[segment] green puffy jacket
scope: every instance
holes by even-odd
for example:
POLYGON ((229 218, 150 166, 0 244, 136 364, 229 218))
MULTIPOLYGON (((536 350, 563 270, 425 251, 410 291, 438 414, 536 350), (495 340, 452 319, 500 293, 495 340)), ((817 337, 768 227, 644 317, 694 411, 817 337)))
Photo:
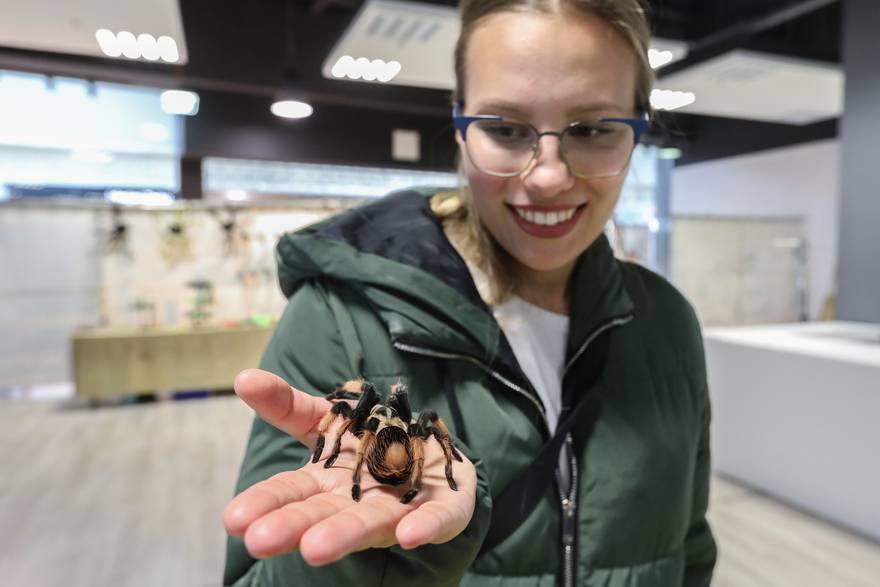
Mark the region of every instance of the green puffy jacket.
MULTIPOLYGON (((536 455, 550 436, 539 400, 474 285, 465 264, 448 240, 428 204, 428 191, 397 193, 283 237, 277 248, 281 286, 289 301, 261 365, 303 391, 321 395, 358 374, 385 387, 401 377, 408 382, 413 409, 434 408, 453 429, 457 443, 476 465, 478 480, 476 511, 467 529, 451 542, 405 551, 397 547, 359 552, 331 565, 313 570, 294 552, 258 562, 249 557, 240 538, 229 539, 224 583, 254 586, 280 585, 385 586, 410 585, 551 586, 556 584, 613 587, 709 586, 717 548, 705 518, 708 495, 710 410, 700 329, 691 305, 665 280, 642 267, 615 259, 604 235, 582 255, 572 276, 571 317, 563 392, 579 394, 578 364, 590 355, 589 341, 594 333, 609 329, 608 357, 600 380, 587 396, 586 414, 571 432, 573 499, 564 499, 553 482, 536 508, 504 542, 480 552, 491 520, 493 499, 536 455)), ((309 453, 303 445, 256 418, 236 491, 305 463, 309 453)))

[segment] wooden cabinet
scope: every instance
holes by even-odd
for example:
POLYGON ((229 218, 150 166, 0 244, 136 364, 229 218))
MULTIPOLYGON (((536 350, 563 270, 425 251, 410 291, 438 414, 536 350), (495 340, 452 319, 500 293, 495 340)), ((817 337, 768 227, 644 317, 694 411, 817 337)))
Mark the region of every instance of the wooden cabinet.
POLYGON ((72 338, 73 369, 77 395, 90 396, 102 396, 153 392, 167 390, 230 389, 236 374, 241 370, 257 366, 261 356, 271 337, 273 327, 254 327, 228 328, 211 327, 172 329, 153 328, 149 329, 85 329, 76 331, 72 338))

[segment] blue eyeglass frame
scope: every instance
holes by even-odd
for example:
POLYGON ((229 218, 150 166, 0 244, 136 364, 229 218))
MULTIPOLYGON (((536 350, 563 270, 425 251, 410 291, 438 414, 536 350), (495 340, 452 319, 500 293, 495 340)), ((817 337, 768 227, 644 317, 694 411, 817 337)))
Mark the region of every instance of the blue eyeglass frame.
MULTIPOLYGON (((456 102, 453 106, 452 116, 455 129, 461 132, 463 141, 467 141, 467 128, 473 122, 481 120, 492 120, 499 121, 508 120, 501 116, 484 115, 470 116, 461 116, 461 102, 456 102)), ((616 122, 628 124, 633 130, 634 136, 634 146, 638 144, 642 135, 648 130, 649 122, 647 113, 640 118, 600 118, 597 122, 616 122)), ((546 132, 542 133, 537 129, 531 125, 536 132, 539 140, 543 135, 547 134, 561 136, 561 133, 553 132, 546 132)))

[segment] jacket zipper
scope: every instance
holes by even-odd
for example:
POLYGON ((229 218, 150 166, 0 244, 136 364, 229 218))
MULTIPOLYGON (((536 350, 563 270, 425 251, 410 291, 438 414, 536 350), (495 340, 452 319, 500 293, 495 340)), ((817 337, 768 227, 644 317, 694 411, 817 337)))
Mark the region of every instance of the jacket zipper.
POLYGON ((565 449, 568 451, 570 472, 570 482, 568 495, 564 495, 560 488, 560 494, 562 510, 562 537, 563 559, 563 587, 574 587, 575 541, 577 529, 577 523, 576 519, 577 509, 578 476, 577 463, 572 448, 572 439, 570 433, 566 437, 565 449))
POLYGON ((393 341, 393 346, 402 351, 437 358, 465 360, 470 362, 479 366, 497 380, 510 389, 520 394, 534 404, 541 414, 546 423, 546 415, 544 406, 539 400, 523 388, 510 380, 491 368, 483 362, 473 356, 461 354, 449 353, 412 345, 398 341, 393 341))
MULTIPOLYGON (((563 587, 574 587, 576 555, 575 539, 577 530, 577 514, 578 506, 577 497, 578 485, 577 460, 572 449, 571 435, 567 434, 565 446, 569 456, 569 473, 570 485, 568 495, 563 495, 560 488, 562 523, 563 579, 563 587)), ((542 403, 520 386, 511 381, 475 357, 467 355, 438 351, 393 340, 393 346, 402 351, 437 358, 464 360, 479 366, 502 384, 526 398, 536 406, 546 424, 546 412, 542 403)), ((594 330, 564 367, 562 377, 563 381, 570 368, 596 338, 608 329, 626 324, 633 319, 634 315, 630 315, 613 319, 594 330)))
MULTIPOLYGON (((576 539, 578 507, 578 463, 572 447, 572 436, 568 433, 565 446, 569 456, 569 473, 570 485, 568 495, 563 495, 560 488, 562 523, 563 577, 562 587, 574 587, 575 581, 575 566, 577 558, 576 539)), ((613 319, 594 330, 564 367, 562 377, 563 381, 570 368, 600 334, 612 328, 623 325, 631 321, 635 316, 629 315, 613 319)))

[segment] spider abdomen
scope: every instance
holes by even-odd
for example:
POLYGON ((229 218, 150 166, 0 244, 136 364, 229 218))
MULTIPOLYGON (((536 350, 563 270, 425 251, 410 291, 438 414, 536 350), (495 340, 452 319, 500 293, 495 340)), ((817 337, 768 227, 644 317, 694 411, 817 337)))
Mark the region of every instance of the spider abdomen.
POLYGON ((396 426, 385 426, 377 432, 376 437, 366 460, 369 472, 381 483, 392 485, 399 485, 409 480, 412 472, 413 464, 412 449, 408 434, 401 428, 396 426))

